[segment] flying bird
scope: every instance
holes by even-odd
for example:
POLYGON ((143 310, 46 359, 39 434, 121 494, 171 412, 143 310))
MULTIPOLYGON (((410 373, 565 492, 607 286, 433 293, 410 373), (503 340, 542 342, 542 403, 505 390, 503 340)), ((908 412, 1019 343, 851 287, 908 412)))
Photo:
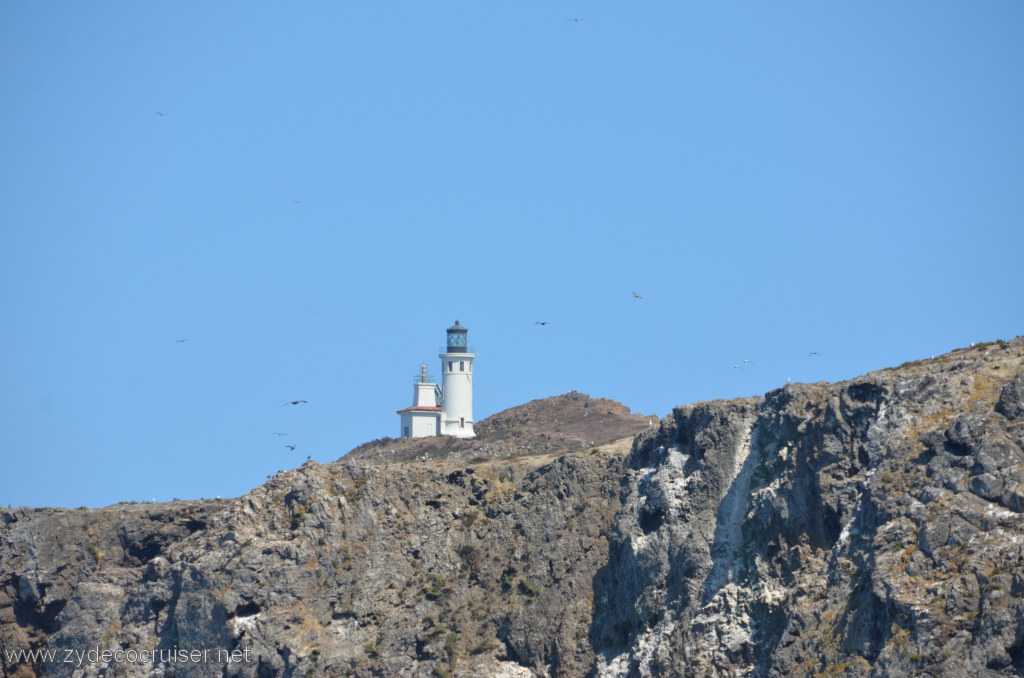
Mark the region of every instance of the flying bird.
POLYGON ((299 204, 302 202, 299 200, 292 200, 293 204, 299 204))
POLYGON ((573 18, 569 18, 565 21, 570 22, 577 23, 584 22, 586 18, 571 17, 573 18))
POLYGON ((746 359, 742 359, 741 362, 751 364, 753 364, 753 361, 746 359))
POLYGON ((294 401, 290 401, 282 404, 285 405, 291 405, 304 404, 308 402, 305 400, 298 400, 294 401))
POLYGON ((544 326, 548 324, 550 324, 546 321, 537 321, 533 324, 544 326))
POLYGON ((817 352, 810 352, 809 357, 815 356, 819 356, 819 358, 821 354, 817 352))
POLYGON ((732 365, 729 367, 736 369, 743 369, 743 367, 739 365, 734 365, 736 364, 732 365))
POLYGON ((278 436, 283 436, 287 435, 287 433, 275 432, 274 431, 273 435, 278 436))
POLYGON ((295 445, 286 445, 286 446, 289 450, 293 451, 295 450, 297 446, 295 445))
POLYGON ((643 299, 643 297, 635 292, 631 292, 633 298, 639 299, 643 299))
POLYGON ((157 115, 161 117, 166 117, 168 114, 160 112, 157 112, 157 115))
POLYGON ((180 339, 175 342, 176 343, 184 343, 190 341, 187 339, 180 339))

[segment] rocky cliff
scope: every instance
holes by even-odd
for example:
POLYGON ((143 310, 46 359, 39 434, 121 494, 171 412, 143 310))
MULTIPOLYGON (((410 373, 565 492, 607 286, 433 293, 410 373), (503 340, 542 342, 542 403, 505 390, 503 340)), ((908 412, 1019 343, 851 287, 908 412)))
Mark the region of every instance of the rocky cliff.
POLYGON ((687 404, 634 437, 570 453, 505 458, 471 457, 387 463, 372 455, 283 472, 240 499, 84 510, 22 509, 5 512, 0 535, 0 658, 5 676, 787 676, 1024 675, 1024 339, 969 348, 836 384, 792 384, 759 398, 687 404))

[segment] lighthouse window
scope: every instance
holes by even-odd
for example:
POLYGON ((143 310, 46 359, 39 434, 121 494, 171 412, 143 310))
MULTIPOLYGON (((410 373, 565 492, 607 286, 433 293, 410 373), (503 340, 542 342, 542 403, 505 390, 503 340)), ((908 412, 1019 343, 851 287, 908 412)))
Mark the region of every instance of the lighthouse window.
POLYGON ((453 361, 449 361, 448 364, 448 371, 451 372, 453 371, 453 361))
POLYGON ((460 361, 460 371, 465 371, 465 363, 464 361, 460 361))
POLYGON ((460 418, 460 428, 465 428, 465 418, 463 417, 464 418, 460 418))

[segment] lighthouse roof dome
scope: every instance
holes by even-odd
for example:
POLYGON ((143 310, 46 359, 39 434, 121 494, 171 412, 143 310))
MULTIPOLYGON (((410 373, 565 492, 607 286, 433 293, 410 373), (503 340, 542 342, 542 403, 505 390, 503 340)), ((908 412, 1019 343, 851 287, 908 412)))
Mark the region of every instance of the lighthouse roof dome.
POLYGON ((454 325, 446 330, 449 332, 468 332, 467 328, 461 325, 457 319, 454 325))

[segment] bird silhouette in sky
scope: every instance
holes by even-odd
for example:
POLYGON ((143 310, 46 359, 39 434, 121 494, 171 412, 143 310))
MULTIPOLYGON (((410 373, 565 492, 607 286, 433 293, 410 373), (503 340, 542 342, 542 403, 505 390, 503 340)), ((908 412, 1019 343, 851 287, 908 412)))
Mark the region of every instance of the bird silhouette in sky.
POLYGON ((180 339, 175 342, 176 343, 182 343, 189 342, 189 340, 187 339, 180 339))
POLYGON ((810 352, 809 357, 817 356, 820 357, 821 355, 820 353, 816 352, 810 352))
POLYGON ((753 364, 753 361, 746 359, 742 359, 741 362, 751 364, 753 364))
POLYGON ((282 404, 285 405, 291 405, 304 404, 308 402, 305 400, 297 400, 293 401, 290 401, 282 404))
POLYGON ((299 204, 302 202, 299 200, 292 200, 293 204, 299 204))
POLYGON ((274 431, 273 435, 278 436, 283 436, 287 435, 287 433, 275 432, 274 431))
POLYGON ((732 365, 729 367, 736 369, 743 369, 743 367, 739 365, 734 365, 736 364, 732 365))
POLYGON ((643 297, 635 292, 631 292, 633 298, 638 299, 643 299, 643 297))
POLYGON ((569 18, 565 21, 570 22, 577 23, 584 22, 586 18, 575 17, 571 17, 573 18, 569 18))
POLYGON ((536 321, 534 324, 542 326, 549 324, 547 321, 536 321))
POLYGON ((286 446, 289 450, 293 451, 295 450, 297 446, 295 445, 286 445, 286 446))
POLYGON ((160 112, 157 112, 157 115, 161 117, 166 117, 168 114, 160 112))

